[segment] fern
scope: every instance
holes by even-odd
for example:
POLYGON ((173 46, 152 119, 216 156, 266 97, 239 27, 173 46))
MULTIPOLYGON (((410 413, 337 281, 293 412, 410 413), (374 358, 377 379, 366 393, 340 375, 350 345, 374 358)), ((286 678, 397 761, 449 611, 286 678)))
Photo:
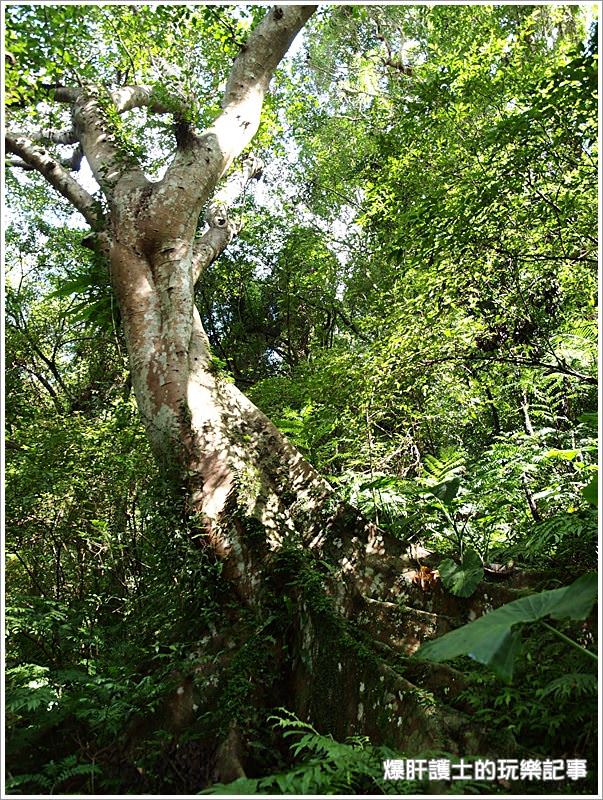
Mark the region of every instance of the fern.
POLYGON ((52 794, 71 778, 86 776, 91 777, 101 772, 98 765, 89 763, 85 764, 78 763, 76 755, 70 755, 57 762, 53 760, 44 765, 38 773, 22 774, 9 778, 6 782, 6 789, 10 792, 27 785, 43 789, 45 794, 52 794))
POLYGON ((586 696, 595 696, 597 691, 597 677, 595 673, 568 673, 550 682, 542 689, 537 692, 538 698, 542 698, 552 695, 557 702, 571 697, 586 696))
POLYGON ((570 338, 576 338, 584 341, 590 345, 596 348, 598 340, 598 330, 597 321, 595 320, 580 319, 574 322, 572 330, 566 333, 561 335, 570 338))
POLYGON ((531 417, 540 424, 554 425, 555 415, 550 403, 547 399, 546 401, 534 401, 530 403, 529 410, 531 417))
POLYGON ((456 452, 452 452, 448 457, 443 453, 442 460, 430 455, 426 455, 423 460, 424 469, 429 479, 436 483, 447 482, 465 473, 466 468, 464 456, 456 452))
POLYGON ((528 555, 551 553, 556 550, 566 537, 578 537, 584 528, 584 520, 574 513, 557 514, 535 526, 534 531, 527 539, 525 545, 525 550, 528 555))
POLYGON ((389 794, 413 791, 413 784, 400 781, 383 781, 383 760, 401 757, 386 747, 373 747, 366 737, 357 736, 348 738, 344 743, 335 741, 331 736, 320 735, 311 724, 299 720, 291 711, 280 708, 280 716, 271 717, 274 727, 282 729, 284 738, 296 737, 296 741, 289 747, 294 758, 303 757, 302 763, 285 772, 278 773, 256 779, 241 778, 229 784, 216 784, 201 794, 291 794, 295 795, 318 794, 370 793, 389 794))
POLYGON ((347 478, 348 488, 343 497, 370 518, 376 521, 394 535, 408 539, 415 531, 415 523, 419 516, 417 502, 421 494, 421 489, 414 482, 382 474, 369 476, 365 474, 356 475, 352 474, 347 478))

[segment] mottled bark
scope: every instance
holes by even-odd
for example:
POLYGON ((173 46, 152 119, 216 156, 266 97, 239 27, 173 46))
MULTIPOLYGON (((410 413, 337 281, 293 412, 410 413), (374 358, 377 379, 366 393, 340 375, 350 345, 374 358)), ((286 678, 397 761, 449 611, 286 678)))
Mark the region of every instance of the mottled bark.
MULTIPOLYGON (((430 748, 462 753, 489 752, 477 738, 472 742, 466 717, 441 711, 437 721, 423 702, 421 691, 395 666, 395 655, 364 646, 361 630, 369 631, 382 648, 410 652, 424 636, 436 635, 450 622, 421 607, 410 614, 396 602, 413 592, 413 564, 402 548, 346 504, 336 502, 330 486, 238 388, 214 369, 209 343, 194 301, 195 285, 240 229, 229 212, 232 203, 262 167, 251 158, 219 188, 219 182, 256 133, 269 80, 292 40, 316 7, 289 6, 270 9, 251 34, 234 63, 217 118, 204 132, 193 131, 180 104, 175 122, 176 152, 161 181, 150 182, 134 158, 122 152, 105 108, 109 101, 118 113, 143 105, 152 113, 168 113, 149 87, 124 87, 110 92, 83 87, 53 88, 54 99, 72 105, 74 133, 106 198, 107 217, 64 166, 39 145, 41 140, 60 142, 62 137, 7 134, 7 149, 27 166, 37 170, 83 214, 95 233, 86 242, 106 255, 121 314, 135 396, 154 454, 182 500, 196 539, 221 559, 231 588, 245 604, 270 610, 270 598, 287 598, 287 617, 273 655, 281 671, 268 696, 253 695, 253 701, 274 707, 277 698, 334 735, 363 734, 411 753, 430 748), (291 569, 270 571, 277 558, 292 557, 291 569), (205 230, 197 236, 198 219, 205 208, 205 230)), ((244 774, 244 747, 239 730, 231 725, 214 754, 216 778, 226 780, 244 774)), ((207 662, 197 683, 207 709, 216 707, 215 688, 224 676, 208 674, 207 662)), ((191 680, 175 693, 189 705, 173 724, 186 725, 194 710, 191 680)), ((420 680, 438 684, 453 673, 426 666, 420 680)))
POLYGON ((94 199, 69 173, 61 163, 42 147, 38 146, 31 137, 21 133, 17 134, 7 132, 5 136, 6 151, 17 156, 28 169, 34 169, 44 176, 51 186, 68 200, 82 215, 88 224, 95 230, 104 225, 104 219, 99 205, 94 199))
MULTIPOLYGON (((222 101, 223 111, 206 131, 177 136, 178 150, 163 179, 152 185, 133 161, 121 157, 106 126, 100 101, 80 93, 75 101, 74 114, 84 150, 96 177, 108 196, 111 212, 111 274, 122 317, 135 394, 155 454, 167 472, 187 493, 187 509, 207 544, 225 561, 227 574, 243 597, 252 602, 260 553, 278 546, 287 534, 300 536, 313 509, 329 495, 329 487, 259 410, 239 390, 214 370, 208 341, 194 302, 194 287, 204 270, 218 257, 238 230, 238 223, 229 217, 229 206, 262 167, 250 157, 217 193, 217 182, 257 131, 263 99, 272 73, 314 7, 290 7, 271 10, 253 32, 235 63, 222 101), (258 520, 267 534, 261 547, 248 547, 244 519, 258 520), (195 240, 198 214, 213 194, 205 215, 207 230, 195 240)), ((114 101, 119 112, 135 104, 152 105, 152 93, 142 87, 126 87, 114 101)))
POLYGON ((216 191, 220 178, 257 131, 263 99, 272 73, 314 6, 291 6, 271 9, 250 36, 234 64, 217 119, 202 134, 176 123, 177 151, 162 180, 152 184, 132 157, 122 153, 105 109, 108 98, 119 112, 140 103, 153 108, 152 92, 144 87, 128 87, 105 95, 90 88, 55 90, 55 98, 72 103, 74 127, 87 160, 107 199, 108 219, 97 213, 93 200, 68 173, 32 142, 9 136, 12 151, 37 169, 82 212, 95 231, 94 245, 108 254, 112 283, 119 304, 136 400, 154 452, 165 473, 184 494, 185 509, 199 540, 224 562, 224 573, 239 597, 252 606, 261 603, 263 571, 267 556, 286 543, 304 547, 335 566, 329 588, 340 611, 351 612, 360 579, 372 581, 363 571, 366 553, 399 553, 400 548, 346 506, 337 503, 328 484, 251 402, 213 367, 209 343, 194 301, 195 284, 236 233, 240 224, 229 215, 229 206, 262 168, 252 157, 216 191), (206 230, 196 239, 197 220, 204 206, 206 230))
POLYGON ((209 344, 194 302, 194 285, 237 233, 239 224, 229 216, 229 206, 262 167, 252 157, 216 192, 220 180, 256 132, 269 81, 296 34, 315 10, 315 5, 271 8, 249 36, 234 63, 221 103, 223 109, 205 131, 197 132, 188 125, 182 99, 160 103, 152 86, 126 86, 111 90, 90 86, 50 88, 51 98, 71 106, 73 124, 71 130, 7 134, 7 149, 25 167, 37 170, 80 211, 96 233, 85 244, 98 248, 109 257, 111 277, 121 314, 136 399, 155 454, 168 475, 187 492, 186 509, 205 536, 205 541, 227 563, 227 573, 249 599, 255 577, 242 519, 253 518, 265 527, 266 539, 263 549, 276 547, 286 534, 300 535, 312 510, 329 495, 329 487, 257 408, 213 368, 209 344), (144 105, 150 113, 174 113, 177 149, 162 180, 152 183, 134 157, 125 152, 113 130, 108 107, 119 113, 144 105), (106 199, 109 217, 104 217, 97 202, 79 185, 68 169, 42 147, 42 142, 78 142, 106 199), (196 239, 198 217, 205 206, 206 231, 196 239))

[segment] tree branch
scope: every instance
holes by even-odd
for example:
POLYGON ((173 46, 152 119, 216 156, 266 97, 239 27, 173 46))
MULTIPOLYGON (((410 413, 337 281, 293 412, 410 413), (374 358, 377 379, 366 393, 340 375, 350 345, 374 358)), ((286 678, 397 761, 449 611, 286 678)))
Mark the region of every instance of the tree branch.
POLYGON ((250 181, 262 177, 263 164, 260 159, 251 156, 245 159, 241 169, 229 177, 225 184, 214 197, 205 214, 205 221, 210 228, 194 243, 192 264, 193 286, 197 283, 202 274, 218 257, 226 248, 235 235, 239 233, 242 227, 242 220, 232 221, 229 217, 229 210, 233 203, 242 195, 244 196, 250 181))
MULTIPOLYGON (((59 158, 52 156, 66 171, 76 172, 80 169, 83 156, 82 147, 78 144, 69 157, 59 158)), ((32 171, 37 169, 22 159, 17 157, 13 157, 5 159, 5 163, 9 166, 19 168, 25 171, 32 171)), ((13 131, 10 135, 15 138, 28 138, 26 133, 15 134, 13 131)))
POLYGON ((97 202, 46 150, 36 147, 30 139, 13 135, 7 131, 5 138, 7 152, 14 154, 26 164, 28 168, 37 170, 44 178, 80 212, 91 227, 95 230, 101 230, 105 224, 104 217, 97 202))
POLYGON ((196 222, 197 216, 219 180, 239 153, 249 144, 259 127, 262 105, 272 75, 296 35, 318 6, 275 6, 267 12, 262 20, 251 33, 234 63, 221 104, 223 111, 203 133, 190 135, 183 146, 178 147, 174 158, 154 194, 154 214, 159 213, 165 198, 169 198, 171 215, 175 218, 177 212, 181 220, 196 222), (174 187, 178 187, 182 200, 178 207, 174 202, 174 187))
POLYGON ((13 167, 17 167, 25 171, 35 171, 35 167, 32 166, 18 157, 12 157, 10 158, 6 158, 5 161, 6 165, 13 167))
MULTIPOLYGON (((179 141, 175 156, 161 182, 152 185, 152 192, 145 199, 145 215, 148 220, 163 219, 166 202, 170 205, 169 223, 172 229, 171 233, 178 238, 192 236, 200 211, 212 194, 217 183, 235 158, 249 143, 258 129, 263 100, 273 73, 295 37, 318 6, 276 6, 269 10, 248 37, 234 63, 222 101, 223 111, 202 135, 191 133, 179 141)), ((151 186, 136 159, 119 147, 110 125, 104 103, 97 87, 73 87, 50 84, 45 86, 56 101, 72 104, 75 130, 95 178, 112 204, 118 196, 130 196, 131 190, 147 189, 151 186)), ((175 112, 175 108, 168 108, 156 100, 152 86, 127 86, 109 91, 108 96, 119 114, 142 105, 158 113, 175 112)), ((52 170, 13 150, 22 160, 38 169, 50 180, 50 173, 60 165, 52 158, 52 170)), ((213 251, 225 246, 223 231, 217 239, 215 230, 204 242, 213 251)), ((53 184, 73 201, 76 187, 55 179, 53 184)), ((210 250, 204 250, 206 256, 197 258, 199 265, 211 257, 210 250)), ((76 207, 84 208, 81 196, 76 207)), ((150 229, 156 233, 153 222, 150 229)))
MULTIPOLYGON (((155 97, 155 87, 148 85, 131 85, 109 90, 108 94, 119 114, 140 107, 147 107, 151 112, 160 114, 174 112, 174 107, 169 108, 155 97)), ((70 104, 77 104, 85 95, 85 90, 79 87, 53 86, 47 86, 52 92, 54 101, 70 104)))
POLYGON ((223 160, 221 175, 227 169, 233 159, 252 139, 258 129, 263 100, 274 71, 286 53, 293 40, 318 6, 276 6, 269 11, 250 35, 235 62, 226 86, 222 103, 223 111, 206 133, 217 137, 223 160))
POLYGON ((227 223, 223 225, 210 225, 209 229, 198 239, 195 242, 193 248, 192 268, 193 286, 197 283, 203 273, 218 257, 226 248, 235 234, 227 223))
POLYGON ((127 188, 148 186, 149 182, 144 175, 137 160, 116 144, 116 140, 99 98, 93 95, 92 91, 88 94, 81 93, 74 105, 74 120, 79 136, 82 148, 96 181, 103 190, 109 200, 112 196, 120 183, 127 188))
POLYGON ((53 99, 73 106, 74 131, 75 141, 79 140, 83 151, 89 163, 94 177, 109 199, 121 181, 129 188, 133 186, 147 186, 148 182, 135 158, 118 146, 104 107, 105 101, 111 102, 118 113, 123 113, 134 108, 143 106, 158 113, 167 113, 169 109, 155 100, 153 88, 148 86, 127 86, 111 90, 103 96, 99 87, 92 86, 83 88, 49 85, 53 99))
POLYGON ((17 362, 17 366, 24 370, 37 380, 44 388, 50 396, 55 407, 59 412, 63 412, 65 409, 55 389, 45 376, 41 374, 26 364, 17 362))
POLYGON ((482 356, 461 355, 457 356, 447 356, 423 362, 419 366, 427 367, 448 361, 456 361, 460 362, 465 361, 491 363, 507 363, 522 366, 545 369, 549 373, 555 373, 567 375, 575 378, 591 385, 598 385, 598 381, 596 377, 590 376, 579 372, 570 367, 561 359, 557 358, 557 365, 533 359, 517 356, 482 356))
MULTIPOLYGON (((123 113, 129 110, 140 107, 146 107, 150 112, 160 114, 171 113, 178 109, 174 105, 169 107, 162 103, 157 99, 154 87, 142 85, 143 86, 124 86, 111 91, 110 95, 118 113, 123 113)), ((174 98, 175 103, 178 98, 174 98)))
MULTIPOLYGON (((55 101, 72 105, 74 125, 69 134, 52 134, 52 141, 65 142, 67 138, 74 142, 79 141, 95 178, 107 197, 111 198, 118 184, 122 183, 126 189, 150 185, 137 160, 118 146, 105 107, 106 100, 113 105, 118 114, 140 107, 145 107, 155 113, 170 113, 178 110, 176 99, 170 108, 156 99, 154 87, 148 86, 126 86, 106 91, 94 86, 78 87, 51 84, 42 86, 50 91, 55 101)), ((36 138, 35 134, 27 137, 36 138)))
POLYGON ((73 127, 68 129, 60 130, 49 128, 38 128, 31 131, 12 131, 12 136, 19 138, 26 138, 36 142, 48 142, 67 145, 79 143, 78 137, 73 127))

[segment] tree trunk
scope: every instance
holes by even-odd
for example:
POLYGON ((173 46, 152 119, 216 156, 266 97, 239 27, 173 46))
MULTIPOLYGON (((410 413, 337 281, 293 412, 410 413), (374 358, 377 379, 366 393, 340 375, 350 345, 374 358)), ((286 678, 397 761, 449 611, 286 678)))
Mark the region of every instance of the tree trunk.
MULTIPOLYGON (((112 276, 122 316, 136 400, 155 454, 167 476, 186 493, 185 507, 203 533, 206 542, 226 564, 228 577, 236 583, 241 596, 253 602, 254 564, 266 550, 276 549, 287 537, 296 536, 307 545, 311 540, 314 526, 310 522, 321 505, 330 497, 330 487, 300 455, 260 410, 213 367, 209 343, 194 303, 191 275, 192 242, 160 237, 149 256, 138 255, 122 244, 125 236, 118 234, 111 255, 112 276), (255 537, 253 554, 247 545, 240 524, 243 518, 255 519, 265 529, 265 541, 261 545, 255 537)), ((126 220, 126 233, 136 230, 134 221, 126 220)))
MULTIPOLYGON (((282 614, 282 597, 288 597, 288 622, 275 657, 281 676, 271 690, 302 717, 344 738, 354 732, 401 748, 438 746, 455 751, 463 747, 466 719, 451 710, 436 723, 422 706, 418 689, 369 645, 362 644, 362 634, 349 625, 352 621, 369 630, 377 620, 382 629, 406 583, 399 584, 400 575, 415 572, 400 544, 366 521, 356 510, 336 500, 330 486, 250 401, 213 368, 208 340, 193 302, 194 243, 163 232, 157 217, 152 245, 139 237, 140 221, 123 214, 123 230, 116 229, 111 256, 112 276, 122 315, 136 397, 153 449, 166 474, 184 497, 192 533, 222 561, 228 585, 244 605, 265 615, 282 614)), ((414 614, 414 641, 443 631, 432 623, 433 613, 414 614)), ((223 746, 216 755, 218 775, 233 775, 233 763, 221 763, 231 748, 223 746)), ((234 736, 230 719, 223 729, 226 743, 234 736)), ((254 704, 271 704, 259 689, 254 704)), ((237 749, 237 771, 242 757, 237 749)))
MULTIPOLYGON (((54 89, 54 99, 72 105, 74 133, 106 198, 108 215, 51 154, 26 135, 6 133, 7 150, 41 174, 83 214, 95 233, 94 244, 109 260, 112 282, 121 313, 136 400, 155 455, 187 517, 195 540, 222 562, 229 593, 237 596, 238 606, 274 623, 273 680, 267 688, 251 670, 243 685, 253 687, 244 701, 273 708, 279 701, 334 735, 364 734, 410 753, 423 749, 485 754, 490 750, 456 710, 439 707, 437 719, 412 681, 412 669, 398 661, 397 651, 411 652, 420 640, 442 631, 437 609, 407 608, 424 600, 410 580, 416 566, 400 545, 335 497, 328 484, 257 408, 213 367, 209 343, 194 302, 194 286, 237 231, 227 212, 234 191, 258 172, 252 159, 244 163, 242 183, 230 181, 216 196, 215 191, 223 175, 257 130, 263 99, 272 73, 314 6, 286 6, 268 11, 236 58, 222 103, 222 112, 207 130, 197 134, 186 122, 186 108, 175 121, 176 153, 162 180, 152 184, 132 157, 120 151, 97 93, 81 87, 54 89), (197 221, 206 204, 207 231, 197 237, 197 221)), ((240 738, 229 717, 219 727, 224 741, 215 756, 220 778, 243 772, 240 738)), ((149 87, 120 87, 109 98, 118 113, 141 105, 157 113, 166 112, 149 87)), ((214 685, 228 684, 228 658, 221 673, 212 677, 205 664, 199 682, 204 708, 219 713, 214 685)), ((438 691, 447 680, 454 685, 454 671, 425 665, 418 679, 438 691)), ((230 630, 217 634, 240 646, 254 637, 236 617, 230 630)), ((215 635, 206 647, 221 648, 215 635)))

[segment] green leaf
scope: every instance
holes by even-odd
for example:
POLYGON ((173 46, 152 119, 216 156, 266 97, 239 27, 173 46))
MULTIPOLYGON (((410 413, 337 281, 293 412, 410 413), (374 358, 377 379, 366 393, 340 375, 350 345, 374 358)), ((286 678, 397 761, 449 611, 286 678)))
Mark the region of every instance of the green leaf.
POLYGON ((431 493, 434 495, 445 504, 449 504, 456 496, 459 490, 461 480, 459 477, 455 477, 450 480, 445 481, 430 489, 431 493))
POLYGON ((478 553, 473 548, 466 548, 463 554, 460 566, 451 559, 444 560, 439 566, 440 577, 445 588, 453 594, 460 597, 468 597, 472 594, 483 577, 483 567, 481 559, 478 553))
POLYGON ((258 779, 239 778, 228 784, 218 783, 203 791, 199 794, 217 794, 240 795, 256 794, 258 791, 258 779))
POLYGON ((579 456, 580 450, 572 450, 550 449, 545 453, 545 457, 566 460, 570 461, 575 459, 578 454, 579 456))
POLYGON ((594 475, 588 484, 582 488, 582 494, 589 504, 596 508, 598 507, 598 476, 594 475))
POLYGON ((434 640, 424 643, 417 652, 418 657, 437 662, 448 660, 461 655, 467 655, 491 668, 503 679, 510 680, 512 675, 512 664, 518 645, 518 638, 512 631, 512 627, 517 624, 538 621, 544 617, 582 619, 588 616, 596 599, 598 582, 596 573, 586 573, 568 587, 542 592, 513 601, 468 624, 434 640))
POLYGON ((598 416, 597 412, 584 412, 578 417, 578 421, 582 423, 591 427, 594 431, 598 431, 598 416))
POLYGON ((521 643, 521 638, 518 632, 510 630, 506 630, 500 639, 498 646, 494 649, 489 648, 486 643, 482 642, 481 645, 477 645, 468 655, 478 662, 490 667, 495 674, 502 680, 508 683, 512 680, 514 660, 519 650, 521 643))
POLYGON ((94 283, 90 275, 83 275, 71 280, 64 281, 60 287, 54 291, 48 294, 48 298, 65 298, 70 296, 73 294, 80 294, 88 291, 94 287, 94 283))
MULTIPOLYGON (((553 590, 564 593, 559 600, 555 601, 549 613, 554 619, 562 619, 567 618, 580 620, 587 618, 597 597, 598 587, 598 578, 596 573, 586 573, 564 590, 553 590)), ((552 592, 544 592, 540 594, 552 594, 552 592)))

